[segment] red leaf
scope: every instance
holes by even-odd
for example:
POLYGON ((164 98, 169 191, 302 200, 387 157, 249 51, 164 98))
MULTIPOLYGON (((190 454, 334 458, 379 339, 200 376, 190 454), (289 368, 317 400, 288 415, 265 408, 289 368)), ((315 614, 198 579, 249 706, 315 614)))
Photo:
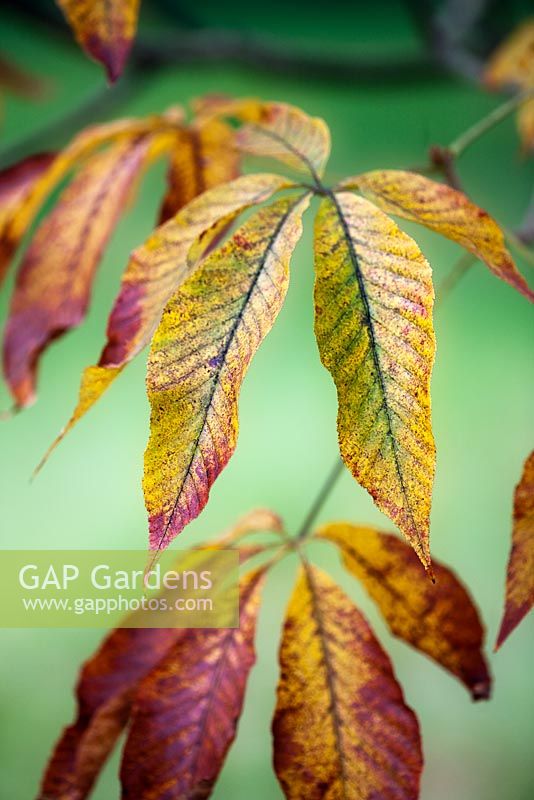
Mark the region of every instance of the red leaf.
POLYGON ((505 609, 496 644, 496 650, 500 647, 534 605, 534 450, 526 460, 521 479, 515 490, 513 520, 512 545, 507 569, 505 609))
POLYGON ((40 226, 20 267, 7 325, 4 346, 4 372, 12 393, 19 406, 27 406, 34 400, 37 364, 40 355, 52 341, 80 323, 86 314, 96 270, 104 248, 127 201, 129 194, 150 150, 151 138, 145 137, 134 141, 119 142, 90 159, 63 193, 57 205, 40 226))
MULTIPOLYGON (((28 195, 34 183, 48 168, 56 156, 51 153, 44 153, 29 157, 5 169, 0 172, 0 231, 3 231, 4 224, 18 204, 28 195)), ((0 284, 5 276, 10 262, 10 257, 14 246, 10 238, 2 236, 0 240, 0 284)))
POLYGON ((241 580, 240 629, 190 629, 142 683, 136 695, 132 721, 124 752, 121 773, 124 800, 148 800, 154 798, 182 800, 202 800, 210 795, 235 735, 243 704, 248 675, 255 660, 254 636, 259 605, 259 593, 264 575, 264 570, 258 570, 241 580))
POLYGON ((87 797, 95 780, 127 722, 131 707, 133 692, 137 684, 185 632, 181 629, 166 629, 118 628, 110 634, 97 652, 83 667, 76 691, 78 714, 74 723, 65 729, 53 753, 42 782, 39 798, 43 800, 82 800, 87 797))

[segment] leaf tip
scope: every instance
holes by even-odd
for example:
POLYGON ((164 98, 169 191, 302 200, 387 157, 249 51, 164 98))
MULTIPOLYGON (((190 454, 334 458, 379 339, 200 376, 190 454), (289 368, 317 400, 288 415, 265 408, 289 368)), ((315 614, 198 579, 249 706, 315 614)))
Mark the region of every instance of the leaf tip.
POLYGON ((482 680, 475 682, 470 688, 471 697, 474 702, 477 702, 483 700, 489 700, 491 697, 491 693, 492 683, 489 675, 482 680))

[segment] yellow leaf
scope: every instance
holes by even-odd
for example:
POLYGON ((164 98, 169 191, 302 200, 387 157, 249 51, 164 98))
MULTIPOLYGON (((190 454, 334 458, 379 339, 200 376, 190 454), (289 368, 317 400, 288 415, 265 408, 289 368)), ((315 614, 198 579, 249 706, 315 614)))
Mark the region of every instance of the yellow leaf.
POLYGON ((526 88, 534 85, 534 18, 530 18, 525 21, 508 36, 492 56, 485 69, 484 80, 490 88, 498 89, 508 85, 514 85, 526 88))
POLYGON ((74 411, 70 419, 47 450, 34 472, 35 476, 44 465, 52 452, 59 443, 70 431, 78 421, 97 401, 122 370, 122 368, 114 368, 95 366, 90 366, 84 370, 80 385, 78 402, 74 411))
POLYGON ((88 55, 104 65, 110 81, 115 82, 122 72, 136 33, 140 0, 56 0, 72 28, 78 42, 88 55))
POLYGON ((323 526, 315 535, 332 542, 340 548, 344 564, 362 583, 380 610, 393 634, 431 658, 463 682, 475 700, 490 698, 491 679, 483 653, 484 630, 475 605, 461 582, 450 569, 433 560, 436 584, 427 580, 412 549, 396 536, 380 532, 375 529, 338 522, 323 526))
POLYGON ((70 420, 48 451, 40 467, 64 436, 94 404, 132 358, 149 343, 166 303, 178 286, 191 274, 197 263, 187 259, 192 247, 200 258, 207 247, 196 248, 197 239, 222 219, 225 225, 240 212, 252 205, 265 201, 276 192, 291 185, 286 179, 275 175, 246 175, 226 185, 214 187, 190 203, 172 219, 155 230, 144 244, 133 252, 121 282, 121 287, 108 322, 107 340, 98 365, 86 368, 82 378, 78 403, 70 420), (110 371, 104 379, 104 370, 110 371))
POLYGON ((433 291, 430 267, 414 241, 400 230, 392 220, 366 200, 344 191, 323 199, 316 221, 315 240, 316 260, 315 329, 322 361, 334 378, 338 394, 338 431, 341 455, 357 481, 369 491, 378 507, 396 523, 414 548, 425 567, 430 571, 429 520, 435 461, 435 448, 431 429, 429 388, 435 348, 432 320, 433 291))
POLYGON ((151 433, 145 456, 144 491, 150 526, 150 549, 161 550, 201 511, 207 501, 210 488, 234 452, 237 436, 237 400, 242 381, 255 351, 271 328, 284 300, 289 277, 289 259, 301 233, 301 216, 308 204, 309 196, 287 197, 254 214, 223 247, 213 253, 177 291, 167 305, 153 340, 148 364, 147 385, 151 409, 151 433))
POLYGON ((534 294, 516 267, 512 258, 505 245, 503 233, 491 216, 473 203, 462 193, 446 185, 431 180, 419 174, 398 170, 380 170, 366 173, 343 181, 341 187, 349 189, 357 189, 386 212, 423 225, 456 242, 486 264, 495 275, 515 288, 529 300, 534 301, 534 294))
POLYGON ((513 518, 512 544, 507 571, 505 609, 495 649, 500 647, 525 616, 529 613, 534 605, 534 452, 532 452, 525 462, 521 479, 515 490, 513 518))
POLYGON ((277 694, 277 705, 273 723, 275 771, 288 800, 372 800, 390 798, 397 800, 416 800, 422 766, 421 747, 417 719, 405 702, 389 661, 363 617, 350 600, 330 578, 314 567, 307 565, 301 573, 288 607, 280 651, 281 674, 277 694))
POLYGON ((330 151, 330 133, 326 124, 321 118, 312 118, 297 108, 281 103, 265 103, 261 108, 261 116, 259 121, 247 124, 236 134, 236 143, 243 152, 256 156, 273 158, 300 172, 308 173, 315 178, 322 176, 330 151))

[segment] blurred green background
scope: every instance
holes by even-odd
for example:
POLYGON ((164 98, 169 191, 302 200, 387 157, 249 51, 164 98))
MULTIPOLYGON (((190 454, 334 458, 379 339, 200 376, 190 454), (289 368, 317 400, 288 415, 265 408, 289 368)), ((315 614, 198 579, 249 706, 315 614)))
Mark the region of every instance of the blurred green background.
MULTIPOLYGON (((505 567, 509 546, 513 489, 533 441, 533 316, 526 300, 477 264, 436 313, 438 350, 433 382, 433 417, 438 453, 431 536, 433 554, 453 567, 469 586, 486 621, 490 651, 502 612, 505 567)), ((135 361, 108 394, 57 451, 40 477, 30 486, 30 472, 72 410, 81 370, 99 355, 106 318, 129 252, 152 230, 163 186, 164 169, 162 164, 145 178, 137 201, 117 228, 103 261, 87 322, 51 349, 42 363, 39 403, 1 426, 1 545, 5 548, 144 548, 147 535, 140 481, 148 421, 144 384, 145 355, 135 361)), ((182 546, 223 530, 245 511, 259 505, 273 507, 294 531, 336 457, 334 384, 319 362, 312 330, 312 213, 292 263, 292 285, 279 321, 259 352, 244 384, 240 407, 241 432, 236 454, 212 491, 210 506, 183 534, 182 546)), ((326 119, 332 130, 333 152, 328 175, 332 179, 375 167, 403 167, 424 163, 429 145, 446 143, 500 102, 464 80, 420 74, 405 80, 347 78, 343 81, 221 63, 195 63, 132 76, 129 96, 106 116, 144 115, 210 91, 288 101, 326 119)), ((426 762, 422 800, 530 800, 534 795, 532 744, 534 733, 532 617, 521 626, 498 655, 489 654, 496 687, 491 702, 473 705, 462 687, 432 663, 392 638, 360 587, 340 569, 336 553, 325 544, 316 546, 315 559, 335 576, 365 612, 391 656, 408 701, 421 721, 426 762)), ((1 632, 0 687, 0 799, 18 800, 33 797, 53 742, 74 713, 72 690, 80 663, 89 656, 103 635, 99 631, 17 630, 1 632)), ((207 1, 191 11, 197 25, 223 26, 281 38, 285 45, 308 43, 319 53, 411 54, 420 51, 419 35, 401 3, 290 6, 281 2, 235 6, 207 1)), ((38 103, 5 97, 1 147, 7 148, 46 126, 103 88, 103 73, 62 34, 7 7, 0 11, 0 52, 49 82, 48 98, 38 103)), ((273 572, 265 597, 258 638, 258 663, 252 674, 238 736, 213 795, 218 800, 278 800, 282 795, 271 769, 270 723, 277 677, 277 639, 296 564, 289 558, 273 572)), ((533 162, 522 159, 512 118, 479 141, 460 162, 462 178, 472 197, 509 227, 518 224, 528 204, 534 176, 533 162)), ((324 508, 320 520, 345 519, 392 527, 348 474, 344 475, 324 508)), ((419 229, 415 234, 440 283, 460 256, 457 247, 419 229)), ((117 754, 105 769, 94 795, 95 800, 118 798, 117 754)), ((168 3, 145 3, 141 28, 153 34, 166 24, 164 11, 168 3)), ((2 314, 6 311, 12 279, 1 295, 2 314)), ((61 147, 69 131, 65 130, 54 144, 61 147)), ((1 408, 10 404, 2 389, 1 408)), ((525 274, 532 268, 517 258, 525 274)))

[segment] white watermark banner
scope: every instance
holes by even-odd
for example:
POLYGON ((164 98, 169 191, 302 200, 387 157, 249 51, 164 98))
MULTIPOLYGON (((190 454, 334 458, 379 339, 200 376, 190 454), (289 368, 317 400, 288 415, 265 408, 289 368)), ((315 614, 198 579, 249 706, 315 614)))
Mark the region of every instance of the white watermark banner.
POLYGON ((127 627, 179 628, 200 627, 205 628, 238 627, 239 617, 238 574, 239 570, 238 553, 234 550, 198 549, 186 551, 165 551, 157 561, 147 559, 147 551, 116 551, 110 550, 54 551, 4 550, 1 555, 0 578, 0 627, 10 628, 62 627, 91 628, 127 627))

